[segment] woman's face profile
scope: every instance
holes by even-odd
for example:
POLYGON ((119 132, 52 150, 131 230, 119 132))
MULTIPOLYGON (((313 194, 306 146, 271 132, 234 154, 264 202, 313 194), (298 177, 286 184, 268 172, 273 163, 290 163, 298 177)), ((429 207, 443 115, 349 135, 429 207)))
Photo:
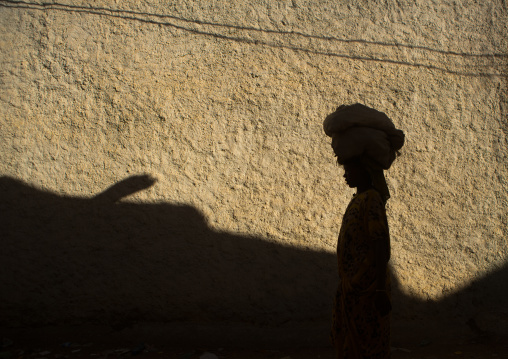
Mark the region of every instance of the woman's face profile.
POLYGON ((367 171, 360 164, 355 162, 350 162, 352 163, 347 163, 343 165, 344 170, 344 174, 343 176, 347 184, 351 188, 355 188, 364 183, 368 181, 369 175, 367 171))

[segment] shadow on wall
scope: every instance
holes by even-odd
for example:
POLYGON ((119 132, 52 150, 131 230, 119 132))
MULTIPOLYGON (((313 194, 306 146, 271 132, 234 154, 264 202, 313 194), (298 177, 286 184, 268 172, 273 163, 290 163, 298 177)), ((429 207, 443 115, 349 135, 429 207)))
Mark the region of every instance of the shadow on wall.
MULTIPOLYGON (((0 178, 1 242, 0 260, 3 268, 0 275, 1 322, 9 327, 94 323, 121 329, 138 322, 244 323, 255 326, 280 326, 289 323, 323 323, 326 329, 330 320, 332 300, 336 284, 336 258, 333 253, 312 251, 283 246, 261 238, 242 236, 210 229, 201 213, 190 205, 115 203, 121 198, 152 185, 155 181, 148 176, 134 176, 116 184, 97 196, 89 199, 58 195, 33 188, 16 179, 5 177, 0 178)), ((507 313, 506 302, 508 271, 508 266, 498 272, 439 302, 426 302, 403 295, 396 284, 394 294, 394 322, 429 319, 439 317, 458 318, 480 334, 484 330, 481 321, 491 314, 507 313)))

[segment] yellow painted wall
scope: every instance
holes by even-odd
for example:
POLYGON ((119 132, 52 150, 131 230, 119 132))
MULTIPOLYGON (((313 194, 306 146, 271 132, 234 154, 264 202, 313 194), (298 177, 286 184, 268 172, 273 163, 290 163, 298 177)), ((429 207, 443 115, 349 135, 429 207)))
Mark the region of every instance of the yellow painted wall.
MULTIPOLYGON (((129 1, 63 1, 50 6, 29 2, 0 1, 0 166, 2 198, 2 272, 0 280, 3 314, 14 324, 86 321, 92 318, 160 321, 239 321, 278 325, 288 320, 327 320, 336 278, 334 252, 341 216, 351 196, 322 129, 322 119, 339 105, 360 102, 386 113, 406 135, 406 146, 386 176, 392 195, 387 208, 392 236, 392 267, 402 300, 440 303, 492 273, 503 273, 508 255, 507 108, 508 10, 503 2, 423 1, 403 5, 390 1, 351 1, 345 6, 336 1, 129 1), (95 197, 116 183, 120 183, 105 195, 95 197)), ((471 316, 492 310, 507 313, 504 303, 483 306, 472 303, 483 292, 478 289, 460 305, 471 316)), ((489 289, 503 287, 496 281, 489 289)), ((399 308, 402 317, 411 315, 399 308)))

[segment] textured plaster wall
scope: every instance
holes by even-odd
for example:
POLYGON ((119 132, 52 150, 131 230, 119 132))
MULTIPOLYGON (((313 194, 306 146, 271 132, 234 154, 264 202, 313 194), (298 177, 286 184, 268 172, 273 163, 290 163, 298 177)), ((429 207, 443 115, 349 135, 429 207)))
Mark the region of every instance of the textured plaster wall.
MULTIPOLYGON (((52 300, 76 296, 73 285, 82 282, 97 286, 105 272, 118 279, 129 265, 118 258, 129 258, 154 271, 181 272, 161 252, 165 247, 146 249, 146 241, 186 235, 163 226, 140 243, 133 234, 128 243, 108 244, 83 235, 72 216, 55 224, 38 212, 59 211, 100 217, 104 208, 74 212, 69 209, 131 175, 148 174, 156 179, 155 185, 122 199, 116 206, 185 206, 210 232, 245 238, 268 244, 256 249, 253 261, 278 248, 328 254, 332 259, 342 214, 353 192, 346 186, 321 126, 323 118, 340 104, 360 102, 386 112, 407 135, 405 148, 386 176, 392 195, 387 208, 392 236, 392 268, 405 296, 437 301, 504 266, 508 257, 508 189, 507 108, 508 10, 505 2, 433 1, 280 1, 62 1, 53 5, 0 0, 0 173, 3 177, 4 206, 1 295, 12 322, 27 322, 22 310, 50 309, 52 300), (111 269, 100 262, 93 271, 61 258, 79 258, 70 234, 80 233, 79 252, 84 256, 110 249, 111 269), (54 242, 51 235, 69 243, 65 250, 54 242), (25 197, 12 198, 13 189, 21 189, 25 197), (20 217, 35 219, 15 226, 20 217), (20 226, 33 227, 23 236, 20 226), (7 216, 17 204, 16 217, 7 216)), ((135 301, 141 315, 166 313, 165 321, 179 316, 163 307, 171 294, 158 301, 158 289, 147 285, 153 296, 135 301)), ((73 305, 85 317, 107 307, 106 300, 95 299, 80 307, 78 298, 73 305)), ((239 305, 238 313, 223 315, 234 319, 261 303, 256 313, 266 311, 260 298, 239 305)), ((131 212, 117 233, 134 226, 154 225, 153 217, 138 221, 131 212)), ((321 279, 312 277, 313 263, 287 264, 309 275, 308 284, 321 279)), ((63 313, 37 317, 42 323, 67 319, 63 313)), ((326 305, 333 294, 333 277, 324 286, 332 292, 318 303, 326 305)), ((119 311, 134 304, 112 299, 119 311)), ((205 253, 195 266, 210 267, 205 253)), ((123 291, 122 282, 101 284, 123 291)), ((114 204, 107 206, 111 221, 115 221, 114 204)), ((213 260, 228 260, 219 249, 213 260)), ((257 273, 263 273, 263 264, 256 262, 257 273)), ((287 287, 285 296, 299 292, 287 287)), ((107 229, 101 236, 115 238, 107 229)), ((84 228, 97 222, 82 222, 84 228)), ((221 306, 215 314, 226 312, 221 306)), ((222 239, 212 241, 219 247, 222 239)))

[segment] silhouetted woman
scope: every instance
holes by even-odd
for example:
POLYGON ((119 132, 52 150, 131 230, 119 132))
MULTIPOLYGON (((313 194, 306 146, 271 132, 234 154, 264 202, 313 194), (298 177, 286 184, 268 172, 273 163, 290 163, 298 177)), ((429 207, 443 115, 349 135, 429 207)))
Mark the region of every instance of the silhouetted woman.
POLYGON ((357 192, 350 202, 343 217, 337 246, 339 282, 334 303, 332 338, 337 351, 337 357, 343 359, 390 358, 390 277, 388 267, 390 256, 390 239, 385 207, 389 194, 382 169, 388 169, 395 158, 395 153, 403 146, 404 138, 402 131, 396 130, 390 119, 383 113, 359 104, 347 106, 343 105, 325 119, 324 126, 325 133, 332 137, 332 146, 338 162, 344 169, 344 177, 349 187, 356 188, 357 192))

